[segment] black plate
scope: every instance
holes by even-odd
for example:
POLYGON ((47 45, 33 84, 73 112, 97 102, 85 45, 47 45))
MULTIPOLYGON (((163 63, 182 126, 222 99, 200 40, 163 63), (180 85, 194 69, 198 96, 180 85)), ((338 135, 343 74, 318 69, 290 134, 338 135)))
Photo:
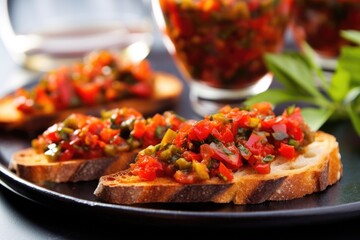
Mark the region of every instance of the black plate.
POLYGON ((185 224, 201 224, 205 221, 209 224, 223 224, 229 226, 245 226, 286 224, 324 222, 352 217, 360 215, 360 138, 355 135, 349 122, 326 124, 322 130, 326 131, 335 135, 339 141, 344 170, 343 178, 339 182, 322 192, 306 196, 300 199, 278 202, 268 202, 261 204, 240 206, 231 204, 215 204, 211 203, 187 204, 151 204, 130 206, 109 204, 98 201, 93 193, 98 181, 64 184, 48 184, 44 186, 39 186, 19 178, 7 168, 11 155, 14 151, 30 146, 30 139, 20 135, 10 135, 3 134, 0 138, 0 183, 16 193, 33 201, 52 207, 72 208, 87 214, 102 216, 121 221, 146 221, 151 223, 174 224, 180 223, 185 224))

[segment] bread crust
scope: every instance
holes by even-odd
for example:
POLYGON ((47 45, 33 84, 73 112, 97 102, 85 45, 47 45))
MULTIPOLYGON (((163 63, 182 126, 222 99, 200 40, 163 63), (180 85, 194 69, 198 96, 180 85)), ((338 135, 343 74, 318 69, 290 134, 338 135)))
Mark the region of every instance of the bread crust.
POLYGON ((58 111, 54 113, 39 113, 30 115, 26 115, 16 109, 13 96, 10 95, 0 99, 0 129, 7 131, 13 131, 15 130, 29 132, 38 132, 44 129, 54 123, 61 121, 69 115, 73 113, 81 113, 89 115, 99 116, 101 111, 117 108, 126 107, 131 107, 135 108, 145 116, 166 110, 177 103, 183 88, 181 81, 173 75, 163 72, 156 72, 154 80, 154 92, 152 97, 146 99, 138 97, 124 98, 119 101, 91 106, 74 108, 58 111))
POLYGON ((49 162, 44 154, 37 154, 33 148, 27 148, 14 153, 9 165, 9 169, 15 172, 20 177, 26 180, 40 184, 47 182, 54 182, 58 183, 86 181, 99 179, 101 176, 123 170, 128 168, 130 163, 133 162, 139 150, 135 150, 127 152, 123 152, 119 157, 105 157, 93 159, 76 159, 59 162, 49 162))
POLYGON ((102 176, 94 193, 101 201, 117 204, 131 204, 157 202, 206 202, 244 204, 256 204, 268 201, 280 201, 300 198, 306 195, 325 190, 329 186, 334 184, 340 180, 343 174, 343 168, 338 143, 333 135, 321 131, 317 131, 315 137, 315 141, 305 148, 305 152, 294 160, 289 161, 278 157, 272 164, 271 172, 268 174, 260 174, 248 166, 244 166, 235 173, 233 181, 228 183, 224 182, 217 178, 213 178, 203 183, 184 185, 167 178, 158 178, 153 181, 142 181, 136 176, 130 174, 129 170, 121 171, 117 173, 102 176))

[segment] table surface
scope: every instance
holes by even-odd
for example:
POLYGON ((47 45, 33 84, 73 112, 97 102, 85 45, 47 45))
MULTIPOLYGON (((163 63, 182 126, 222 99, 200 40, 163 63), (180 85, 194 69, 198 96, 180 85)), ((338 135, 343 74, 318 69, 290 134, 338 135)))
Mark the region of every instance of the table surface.
MULTIPOLYGON (((185 229, 180 226, 168 226, 164 228, 160 226, 154 226, 148 223, 133 223, 129 224, 119 223, 115 221, 101 219, 85 218, 81 214, 73 212, 64 212, 61 208, 57 209, 41 205, 19 195, 4 187, 0 183, 0 239, 101 239, 128 236, 137 236, 135 234, 154 236, 158 237, 162 235, 163 230, 176 231, 176 237, 184 237, 189 236, 189 231, 196 232, 203 235, 209 234, 223 236, 229 234, 235 234, 234 230, 243 232, 255 238, 274 236, 278 238, 293 236, 298 238, 312 236, 320 234, 324 237, 328 236, 332 238, 351 239, 360 239, 360 232, 356 228, 360 222, 360 217, 351 217, 337 221, 326 221, 314 224, 304 224, 293 226, 287 226, 286 230, 293 232, 291 235, 284 236, 284 231, 283 227, 279 226, 269 228, 259 226, 254 229, 243 228, 239 226, 235 229, 222 226, 216 229, 207 227, 206 224, 192 228, 188 226, 185 229), (127 230, 136 228, 142 229, 141 233, 127 230)), ((150 53, 148 58, 151 62, 154 69, 169 72, 179 77, 184 82, 184 90, 180 98, 179 104, 174 106, 174 110, 184 117, 191 118, 198 118, 198 116, 192 111, 188 97, 188 87, 171 59, 170 55, 161 47, 156 47, 150 53)), ((15 89, 28 81, 33 75, 32 73, 15 65, 10 58, 1 42, 0 43, 0 95, 15 89)))

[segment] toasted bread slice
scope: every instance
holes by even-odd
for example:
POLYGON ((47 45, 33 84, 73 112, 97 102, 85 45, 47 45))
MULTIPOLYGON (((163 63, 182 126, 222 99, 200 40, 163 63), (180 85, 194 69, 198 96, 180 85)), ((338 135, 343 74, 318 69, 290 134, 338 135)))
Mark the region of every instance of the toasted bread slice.
POLYGON ((57 182, 55 183, 85 181, 94 180, 105 174, 110 174, 128 168, 130 163, 134 161, 136 155, 139 150, 134 150, 129 152, 125 152, 118 157, 105 157, 93 159, 77 159, 59 162, 49 162, 44 154, 37 154, 33 148, 26 148, 28 149, 20 150, 13 155, 9 165, 9 169, 15 172, 20 177, 26 180, 40 184, 46 182, 57 182))
POLYGON ((101 201, 117 204, 132 204, 158 202, 206 202, 244 204, 255 204, 267 201, 273 201, 288 200, 302 197, 306 195, 325 190, 329 186, 334 184, 340 180, 343 174, 343 168, 339 151, 338 143, 333 135, 319 131, 316 132, 315 141, 305 147, 305 152, 294 160, 289 161, 279 157, 272 162, 270 174, 262 174, 258 173, 252 168, 245 165, 234 173, 234 179, 230 182, 225 182, 215 177, 201 183, 193 184, 181 184, 169 178, 157 178, 152 181, 143 181, 137 176, 130 174, 128 170, 121 171, 117 173, 102 176, 94 193, 101 201))
POLYGON ((82 113, 90 115, 99 116, 101 111, 116 108, 127 107, 131 107, 135 108, 145 116, 146 116, 169 109, 177 103, 183 88, 180 79, 171 74, 163 72, 155 72, 154 87, 154 93, 152 97, 148 98, 139 98, 133 97, 129 98, 125 98, 119 101, 100 105, 73 108, 52 113, 40 113, 27 115, 17 110, 16 105, 12 96, 8 96, 0 99, 0 129, 8 131, 17 130, 29 132, 37 132, 46 128, 54 123, 62 120, 73 112, 82 113))

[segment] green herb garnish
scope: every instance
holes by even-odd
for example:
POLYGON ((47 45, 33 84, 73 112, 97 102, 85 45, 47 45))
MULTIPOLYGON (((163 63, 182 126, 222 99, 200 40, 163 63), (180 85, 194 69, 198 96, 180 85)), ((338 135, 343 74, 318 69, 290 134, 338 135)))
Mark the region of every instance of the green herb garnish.
POLYGON ((304 51, 300 52, 291 52, 289 51, 275 54, 271 53, 265 55, 265 62, 268 68, 274 75, 275 79, 282 84, 282 88, 274 88, 249 98, 244 103, 246 107, 257 102, 266 101, 271 103, 275 106, 279 104, 288 103, 302 103, 306 105, 302 109, 302 113, 305 120, 313 131, 318 130, 323 124, 329 120, 335 120, 350 119, 356 133, 360 136, 360 31, 348 30, 341 32, 341 36, 347 40, 355 44, 355 46, 346 45, 342 47, 335 71, 331 78, 327 79, 324 72, 315 60, 315 54, 312 48, 305 42, 303 46, 304 51))

